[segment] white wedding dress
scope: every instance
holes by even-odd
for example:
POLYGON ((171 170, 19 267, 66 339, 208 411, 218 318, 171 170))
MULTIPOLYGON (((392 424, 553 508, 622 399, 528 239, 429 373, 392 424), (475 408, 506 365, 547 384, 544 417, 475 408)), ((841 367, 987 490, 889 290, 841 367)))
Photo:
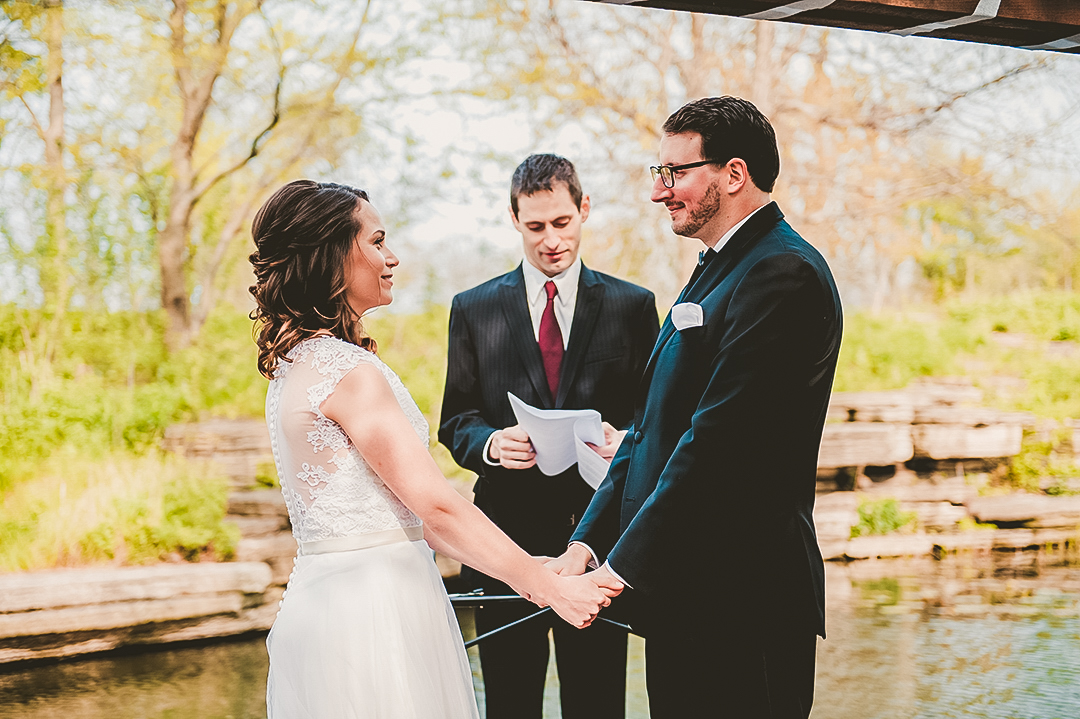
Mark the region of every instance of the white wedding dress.
POLYGON ((417 435, 427 444, 429 427, 400 379, 374 354, 336 338, 318 337, 304 341, 289 353, 290 362, 281 362, 268 390, 266 413, 277 469, 299 551, 280 609, 267 641, 270 660, 267 693, 269 719, 479 719, 470 670, 460 631, 418 518, 393 494, 361 456, 340 426, 322 414, 320 407, 350 370, 362 363, 372 364, 384 374, 417 435))

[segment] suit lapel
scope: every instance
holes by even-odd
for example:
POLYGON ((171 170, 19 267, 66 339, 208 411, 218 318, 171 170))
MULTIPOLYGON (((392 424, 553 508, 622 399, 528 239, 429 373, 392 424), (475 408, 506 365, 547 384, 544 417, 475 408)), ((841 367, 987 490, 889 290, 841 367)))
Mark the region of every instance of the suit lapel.
POLYGON ((660 332, 641 379, 640 386, 644 388, 648 388, 655 366, 656 359, 668 341, 671 339, 675 332, 674 326, 671 320, 671 313, 670 310, 661 327, 660 332))
MULTIPOLYGON (((710 258, 699 274, 691 279, 680 294, 676 304, 684 302, 698 302, 709 294, 726 275, 732 266, 745 255, 745 251, 763 234, 774 227, 784 217, 774 201, 756 212, 714 256, 710 258)), ((643 375, 641 387, 648 387, 655 365, 656 360, 665 345, 674 335, 676 331, 671 321, 671 315, 669 311, 643 375)))
POLYGON ((576 301, 568 345, 561 365, 558 395, 555 404, 556 408, 561 408, 584 360, 585 353, 601 308, 605 288, 597 275, 582 264, 576 301))
POLYGON ((546 407, 550 408, 553 403, 543 366, 543 362, 539 347, 533 333, 531 316, 528 308, 522 269, 520 265, 517 269, 509 274, 499 288, 499 299, 513 342, 525 368, 526 373, 536 392, 546 407))

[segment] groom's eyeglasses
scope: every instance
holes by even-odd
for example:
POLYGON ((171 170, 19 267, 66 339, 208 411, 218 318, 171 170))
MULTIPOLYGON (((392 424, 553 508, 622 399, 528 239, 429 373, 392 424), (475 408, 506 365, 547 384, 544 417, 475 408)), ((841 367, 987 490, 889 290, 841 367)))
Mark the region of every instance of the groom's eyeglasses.
POLYGON ((650 167, 653 183, 658 176, 662 179, 663 183, 666 188, 674 188, 675 184, 675 178, 674 173, 682 170, 694 168, 709 164, 715 164, 715 161, 705 160, 686 164, 671 166, 667 165, 653 166, 650 167))

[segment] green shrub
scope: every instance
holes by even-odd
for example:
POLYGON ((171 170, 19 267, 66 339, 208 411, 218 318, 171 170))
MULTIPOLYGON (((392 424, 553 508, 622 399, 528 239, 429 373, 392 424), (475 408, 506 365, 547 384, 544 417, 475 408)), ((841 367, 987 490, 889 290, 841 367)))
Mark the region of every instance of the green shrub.
POLYGON ((1061 438, 1046 440, 1040 440, 1029 434, 1024 437, 1020 454, 1012 458, 1005 476, 1006 481, 1013 487, 1029 492, 1039 492, 1044 479, 1058 480, 1048 492, 1054 494, 1068 493, 1062 481, 1080 475, 1080 468, 1074 460, 1054 455, 1054 447, 1061 443, 1061 438))
POLYGON ((0 366, 7 370, 0 373, 0 493, 24 479, 34 476, 42 462, 67 447, 83 459, 100 458, 116 450, 139 456, 158 444, 167 425, 208 415, 229 417, 262 416, 266 382, 255 368, 256 349, 251 337, 251 321, 240 311, 221 309, 211 315, 193 346, 171 358, 165 351, 160 313, 106 313, 70 312, 65 314, 60 343, 52 349, 53 361, 45 363, 35 332, 43 323, 40 313, 0 305, 0 366))
POLYGON ((916 513, 902 511, 897 500, 892 498, 874 500, 862 500, 858 507, 859 522, 851 528, 851 537, 888 534, 909 526, 913 527, 916 520, 916 513))

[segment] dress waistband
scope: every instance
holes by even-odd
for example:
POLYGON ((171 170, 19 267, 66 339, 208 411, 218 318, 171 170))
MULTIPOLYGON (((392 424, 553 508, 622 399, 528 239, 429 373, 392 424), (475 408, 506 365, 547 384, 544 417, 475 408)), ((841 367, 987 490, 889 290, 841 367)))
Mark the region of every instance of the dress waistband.
POLYGON ((401 542, 423 540, 423 528, 421 524, 416 526, 402 527, 360 535, 309 541, 299 542, 300 554, 305 556, 317 554, 352 551, 401 542))

